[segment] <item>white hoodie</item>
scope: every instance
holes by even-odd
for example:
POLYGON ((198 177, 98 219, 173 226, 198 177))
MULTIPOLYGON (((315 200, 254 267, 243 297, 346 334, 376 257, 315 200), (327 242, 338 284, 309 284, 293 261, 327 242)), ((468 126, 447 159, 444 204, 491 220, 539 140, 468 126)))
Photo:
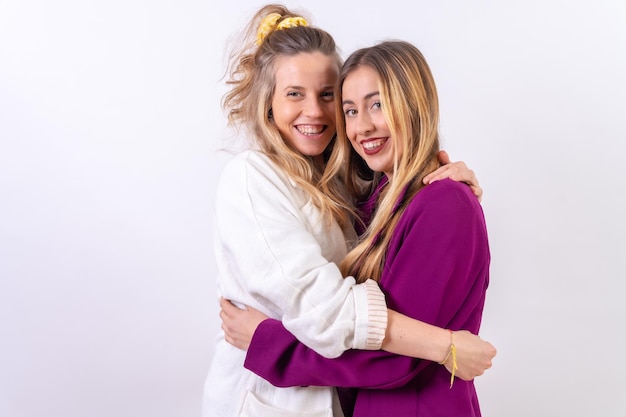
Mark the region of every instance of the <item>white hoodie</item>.
MULTIPOLYGON (((348 349, 380 349, 387 324, 387 312, 383 294, 372 280, 358 286, 352 277, 343 278, 337 266, 356 239, 354 230, 342 230, 335 221, 330 226, 322 220, 320 211, 312 204, 310 197, 259 151, 245 151, 229 161, 222 172, 216 193, 215 246, 218 271, 218 296, 253 307, 273 318, 280 319, 288 330, 309 347, 327 357, 336 357, 348 349)), ((333 387, 307 387, 277 388, 242 367, 246 353, 229 345, 220 332, 205 387, 204 417, 265 416, 343 416, 333 387)))

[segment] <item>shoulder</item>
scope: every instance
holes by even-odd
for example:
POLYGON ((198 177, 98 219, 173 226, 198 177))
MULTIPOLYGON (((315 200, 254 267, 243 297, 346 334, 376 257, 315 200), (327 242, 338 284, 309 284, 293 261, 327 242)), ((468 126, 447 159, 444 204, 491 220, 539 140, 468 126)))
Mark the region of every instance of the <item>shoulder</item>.
POLYGON ((398 226, 402 229, 404 234, 410 234, 415 239, 426 242, 431 246, 436 242, 448 242, 449 247, 468 248, 472 245, 483 245, 487 240, 486 224, 482 208, 478 200, 466 184, 447 179, 435 182, 424 187, 412 199, 402 217, 398 226))
POLYGON ((237 154, 225 164, 220 175, 220 185, 229 186, 240 183, 258 182, 283 183, 287 181, 285 175, 266 155, 261 152, 253 150, 248 150, 237 154))
POLYGON ((223 168, 217 186, 216 199, 220 201, 248 201, 252 204, 258 203, 274 205, 279 204, 278 199, 285 198, 299 202, 293 204, 304 204, 299 200, 306 199, 283 170, 276 165, 264 153, 253 150, 248 150, 235 155, 223 168))
POLYGON ((417 194, 416 198, 427 199, 431 202, 442 201, 449 203, 474 205, 474 203, 478 203, 476 196, 472 193, 470 188, 467 184, 449 179, 443 179, 427 185, 417 194))
POLYGON ((447 214, 476 213, 482 214, 482 209, 477 198, 471 191, 470 187, 464 183, 451 180, 452 179, 443 179, 427 185, 421 189, 413 199, 409 205, 411 211, 431 211, 443 216, 447 214))
POLYGON ((247 150, 239 153, 232 157, 224 166, 223 173, 230 173, 238 171, 255 170, 273 170, 277 168, 274 165, 266 155, 258 151, 252 150, 247 150))

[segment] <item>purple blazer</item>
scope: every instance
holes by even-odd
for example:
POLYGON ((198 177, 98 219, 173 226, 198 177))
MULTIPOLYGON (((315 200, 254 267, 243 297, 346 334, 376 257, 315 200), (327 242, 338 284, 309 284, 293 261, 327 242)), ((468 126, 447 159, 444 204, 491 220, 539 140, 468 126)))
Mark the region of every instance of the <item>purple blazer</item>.
MULTIPOLYGON (((379 284, 386 296, 389 308, 425 322, 454 330, 464 329, 478 334, 489 278, 490 255, 487 234, 482 207, 467 185, 449 180, 440 180, 421 189, 409 204, 392 236, 384 269, 379 284)), ((245 367, 277 386, 337 386, 347 416, 363 417, 386 416, 416 416, 479 417, 481 413, 473 381, 456 380, 450 389, 450 374, 443 366, 433 362, 377 351, 348 350, 337 359, 324 358, 300 343, 277 320, 265 320, 256 330, 245 361, 245 367)), ((371 198, 376 199, 380 188, 371 198)))

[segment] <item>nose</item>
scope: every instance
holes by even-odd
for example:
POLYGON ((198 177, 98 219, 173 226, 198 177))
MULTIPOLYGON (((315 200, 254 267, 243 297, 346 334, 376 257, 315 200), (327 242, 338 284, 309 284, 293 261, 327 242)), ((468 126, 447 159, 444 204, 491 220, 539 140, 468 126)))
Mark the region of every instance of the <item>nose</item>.
POLYGON ((368 112, 359 112, 356 118, 357 118, 356 122, 357 134, 362 135, 366 135, 376 129, 368 112))
POLYGON ((321 117, 325 114, 321 102, 316 98, 311 98, 306 101, 304 110, 304 114, 309 117, 321 117))

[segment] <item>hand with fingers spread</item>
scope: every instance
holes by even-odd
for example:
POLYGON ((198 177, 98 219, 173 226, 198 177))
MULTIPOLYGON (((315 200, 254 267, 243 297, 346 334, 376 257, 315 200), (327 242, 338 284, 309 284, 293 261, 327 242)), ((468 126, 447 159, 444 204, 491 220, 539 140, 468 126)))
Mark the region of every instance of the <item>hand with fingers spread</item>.
POLYGON ((225 334, 225 340, 230 344, 242 350, 248 350, 254 333, 259 324, 269 317, 259 311, 247 306, 246 309, 240 309, 231 302, 222 297, 220 300, 220 308, 221 306, 220 316, 222 323, 221 327, 225 334))
POLYGON ((431 184, 431 183, 442 179, 449 178, 455 181, 464 182, 469 185, 472 191, 479 201, 482 199, 483 191, 473 170, 469 169, 463 161, 451 162, 448 154, 444 151, 440 151, 438 155, 439 161, 444 165, 433 172, 424 177, 423 184, 431 184))

